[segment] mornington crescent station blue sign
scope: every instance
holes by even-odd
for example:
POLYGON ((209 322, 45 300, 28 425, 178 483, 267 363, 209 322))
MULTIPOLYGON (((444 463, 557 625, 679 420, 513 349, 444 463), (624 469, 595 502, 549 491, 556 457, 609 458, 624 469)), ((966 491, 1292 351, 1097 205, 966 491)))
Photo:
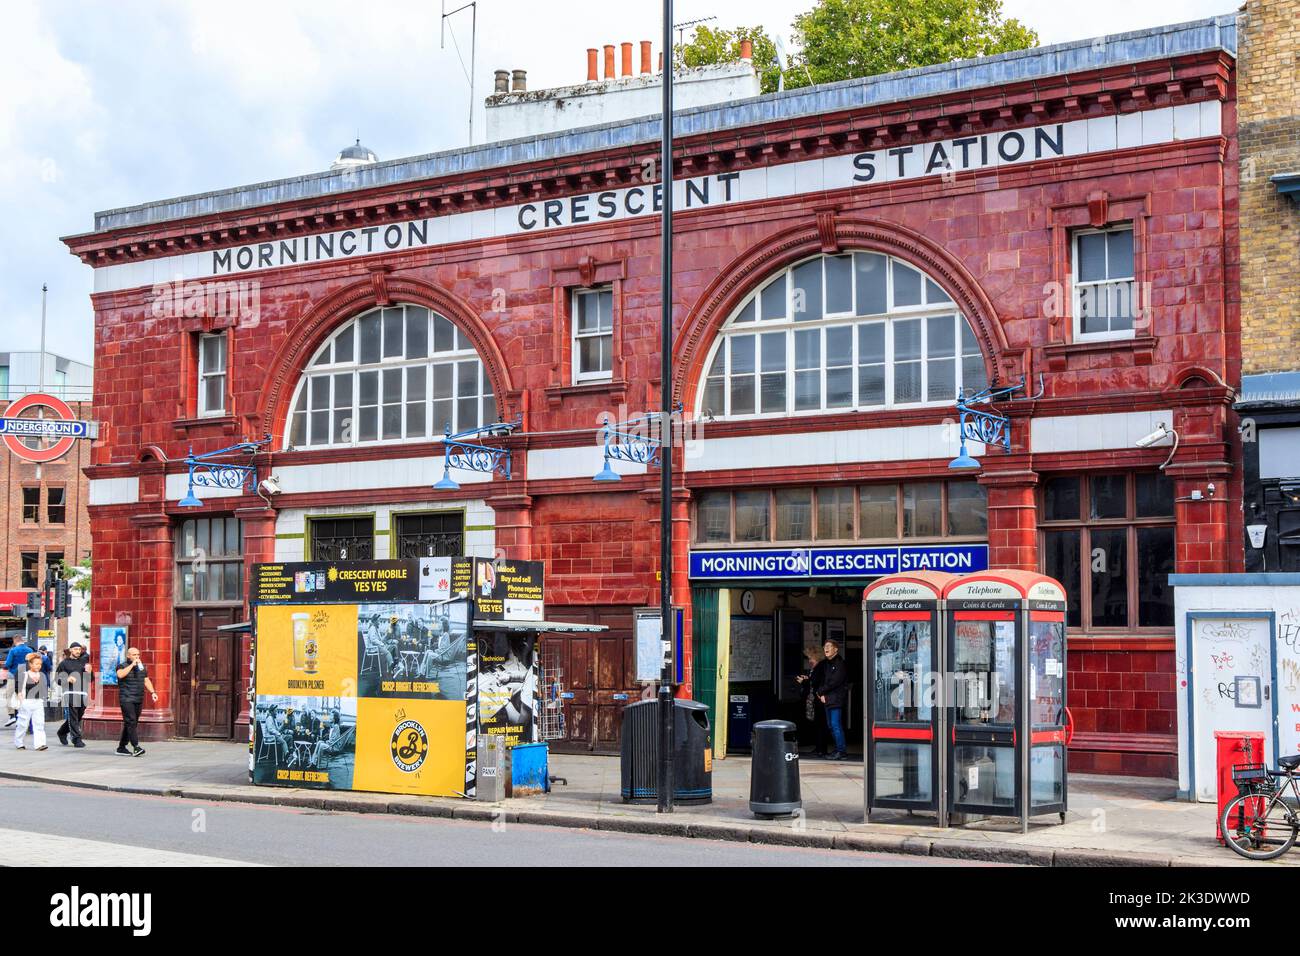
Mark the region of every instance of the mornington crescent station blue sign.
POLYGON ((872 547, 844 547, 748 550, 697 550, 690 553, 690 578, 698 580, 734 580, 822 578, 864 578, 911 571, 931 570, 958 573, 987 570, 988 566, 988 544, 957 544, 872 547))

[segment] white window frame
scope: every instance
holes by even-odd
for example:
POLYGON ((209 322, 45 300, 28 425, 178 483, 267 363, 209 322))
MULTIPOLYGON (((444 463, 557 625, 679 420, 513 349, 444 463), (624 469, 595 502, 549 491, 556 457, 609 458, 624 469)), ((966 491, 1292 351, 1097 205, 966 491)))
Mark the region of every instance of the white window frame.
POLYGON ((225 415, 228 389, 229 349, 229 341, 226 332, 200 334, 198 341, 197 368, 197 402, 196 406, 199 418, 220 417, 225 415), (212 340, 222 340, 223 365, 218 369, 209 369, 205 367, 205 343, 212 340), (219 407, 211 408, 206 405, 207 384, 210 379, 218 377, 222 378, 221 403, 219 407))
POLYGON ((765 418, 795 418, 869 410, 884 410, 950 406, 955 403, 957 390, 963 388, 963 329, 970 325, 954 300, 931 276, 906 261, 874 250, 846 250, 834 255, 816 255, 792 264, 773 276, 769 276, 749 294, 720 330, 706 359, 696 394, 697 415, 710 410, 717 419, 738 421, 765 418), (886 264, 886 312, 857 316, 857 269, 851 267, 851 311, 828 314, 825 309, 826 289, 823 271, 823 318, 796 322, 793 318, 793 270, 809 261, 858 253, 882 255, 886 264), (920 401, 897 403, 894 399, 895 370, 894 351, 895 322, 916 319, 921 320, 920 401), (929 401, 928 319, 952 316, 954 323, 954 387, 952 395, 929 401), (821 330, 820 400, 817 408, 796 409, 795 335, 803 330, 821 330), (863 404, 859 392, 860 379, 859 326, 880 324, 884 329, 884 403, 863 404), (827 329, 850 328, 852 356, 848 364, 852 381, 852 399, 847 405, 827 406, 827 329), (762 366, 761 335, 766 332, 783 333, 786 338, 786 358, 783 372, 786 382, 784 409, 762 412, 762 366), (742 335, 754 335, 754 372, 748 373, 754 380, 754 412, 732 414, 731 340, 742 335), (894 262, 921 274, 923 302, 918 305, 894 306, 894 262), (776 281, 785 282, 786 318, 760 319, 761 306, 757 304, 765 291, 776 281), (706 408, 709 372, 722 353, 723 409, 706 408), (945 301, 929 302, 928 280, 950 297, 945 301), (753 303, 753 318, 737 321, 753 303))
POLYGON ((498 419, 501 412, 488 369, 464 331, 445 315, 418 304, 400 302, 389 306, 366 310, 341 324, 310 358, 302 370, 289 405, 284 434, 284 448, 297 450, 376 446, 441 440, 444 435, 443 425, 435 421, 435 405, 442 401, 450 401, 452 433, 489 423, 485 415, 485 401, 489 399, 498 419), (392 309, 422 309, 428 320, 425 355, 406 358, 406 318, 403 314, 401 351, 384 358, 386 350, 383 312, 392 309), (396 404, 401 413, 398 437, 383 438, 383 377, 392 370, 402 376, 401 396, 396 404), (361 374, 377 373, 376 404, 364 406, 376 409, 376 439, 361 440, 361 374), (360 362, 360 321, 373 313, 379 316, 380 349, 378 362, 360 362), (408 405, 418 404, 408 400, 408 380, 415 371, 424 375, 423 416, 423 429, 408 437, 408 405), (451 397, 446 399, 434 399, 434 367, 451 366, 451 397), (440 318, 450 323, 455 331, 452 350, 435 351, 436 320, 440 318), (336 375, 351 376, 350 403, 335 408, 334 388, 336 375), (473 361, 476 365, 473 394, 460 392, 460 364, 473 361), (351 358, 334 362, 334 341, 351 329, 351 358), (352 421, 348 441, 334 441, 334 415, 339 412, 352 421), (311 381, 325 379, 325 406, 313 410, 310 399, 311 381), (326 441, 313 440, 312 411, 325 412, 326 441), (460 403, 473 399, 477 413, 475 422, 460 421, 460 403), (296 416, 303 415, 302 442, 293 443, 296 416))
POLYGON ((613 286, 607 285, 573 290, 570 301, 571 353, 572 383, 576 385, 595 381, 611 381, 613 377, 614 341, 613 286), (581 367, 581 344, 584 339, 608 338, 610 367, 604 370, 584 371, 581 367), (596 300, 598 322, 596 331, 581 332, 579 328, 579 301, 584 295, 596 300), (608 330, 601 327, 605 317, 601 309, 601 299, 607 293, 609 298, 608 330))
POLYGON ((1071 281, 1073 340, 1077 342, 1120 341, 1134 338, 1141 305, 1138 300, 1138 285, 1136 279, 1137 246, 1134 224, 1129 222, 1100 228, 1087 228, 1074 231, 1071 237, 1071 281), (1107 235, 1128 231, 1133 237, 1133 262, 1130 276, 1110 277, 1109 246, 1107 242, 1106 279, 1085 281, 1080 279, 1081 260, 1079 246, 1081 237, 1088 235, 1107 235), (1106 331, 1086 332, 1082 330, 1082 303, 1084 296, 1106 296, 1108 314, 1106 331), (1128 293, 1133 326, 1127 329, 1109 329, 1110 317, 1120 286, 1128 284, 1128 293))

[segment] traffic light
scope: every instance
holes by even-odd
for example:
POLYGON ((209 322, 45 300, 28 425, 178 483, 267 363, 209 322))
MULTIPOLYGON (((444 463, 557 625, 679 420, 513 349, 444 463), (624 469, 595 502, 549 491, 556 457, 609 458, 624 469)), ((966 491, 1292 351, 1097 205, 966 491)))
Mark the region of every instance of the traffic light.
POLYGON ((54 616, 57 618, 65 618, 69 616, 70 610, 70 602, 69 583, 66 579, 58 578, 55 583, 54 616))
POLYGON ((28 614, 35 614, 39 615, 41 611, 41 594, 37 591, 33 591, 26 593, 28 614))

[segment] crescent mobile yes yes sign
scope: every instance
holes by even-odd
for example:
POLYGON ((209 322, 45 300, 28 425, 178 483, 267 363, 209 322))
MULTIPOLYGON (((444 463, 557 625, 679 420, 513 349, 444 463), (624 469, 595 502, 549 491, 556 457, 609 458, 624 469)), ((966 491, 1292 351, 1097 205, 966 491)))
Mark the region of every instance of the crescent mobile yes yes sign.
POLYGON ((68 453, 77 439, 98 438, 98 422, 77 420, 69 405, 55 396, 33 392, 11 403, 0 420, 0 436, 13 454, 27 461, 37 463, 52 462, 68 453), (20 417, 25 412, 38 406, 53 412, 53 417, 40 418, 20 417), (22 440, 33 438, 50 440, 48 447, 32 447, 22 440))

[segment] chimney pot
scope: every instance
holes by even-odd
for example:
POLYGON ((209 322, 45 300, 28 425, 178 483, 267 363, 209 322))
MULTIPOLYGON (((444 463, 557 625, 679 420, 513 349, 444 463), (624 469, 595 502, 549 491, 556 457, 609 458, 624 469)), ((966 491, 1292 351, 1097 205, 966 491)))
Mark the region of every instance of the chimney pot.
POLYGON ((522 92, 526 91, 526 71, 521 69, 515 69, 512 74, 512 84, 511 88, 512 92, 522 92))
POLYGON ((606 80, 615 78, 614 47, 611 43, 603 46, 604 58, 604 77, 606 80))
POLYGON ((508 92, 509 73, 505 70, 496 70, 494 73, 494 93, 504 93, 508 92))
POLYGON ((742 39, 741 44, 741 58, 745 60, 752 60, 753 56, 753 50, 752 41, 749 39, 742 39))
POLYGON ((598 72, 598 58, 599 50, 596 48, 587 48, 587 82, 594 82, 599 79, 598 72))
POLYGON ((621 42, 621 75, 629 78, 632 74, 632 50, 633 44, 630 42, 621 42))
POLYGON ((658 57, 658 72, 662 73, 664 65, 664 55, 661 50, 658 57))
POLYGON ((652 45, 650 40, 642 40, 640 43, 640 74, 649 74, 652 70, 652 45))

